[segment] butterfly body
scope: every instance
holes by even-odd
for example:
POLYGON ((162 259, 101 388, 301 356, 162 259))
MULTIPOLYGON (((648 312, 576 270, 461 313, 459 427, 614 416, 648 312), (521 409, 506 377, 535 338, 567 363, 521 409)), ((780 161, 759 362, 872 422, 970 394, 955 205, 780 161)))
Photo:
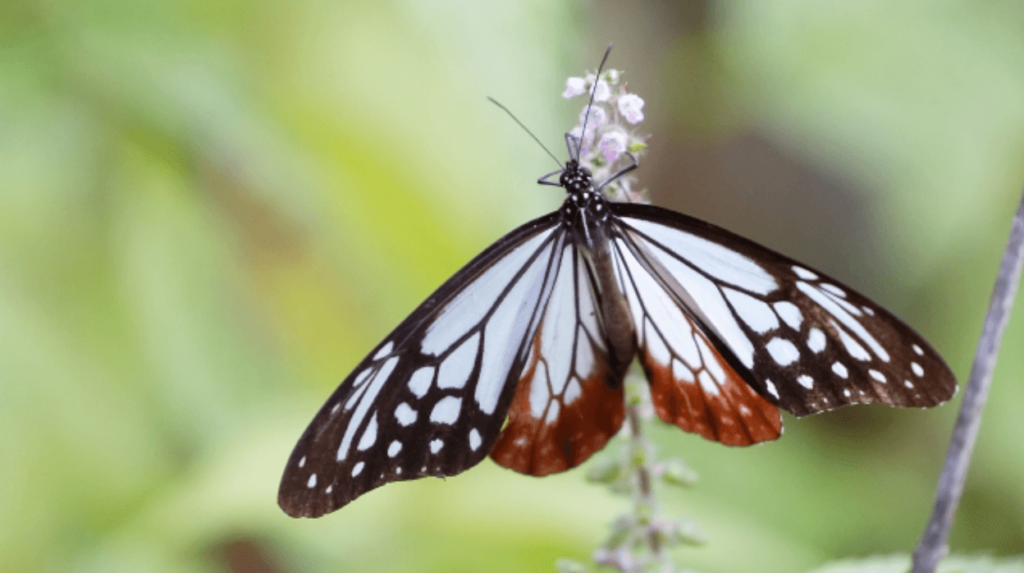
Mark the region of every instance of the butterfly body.
POLYGON ((611 204, 603 195, 595 190, 591 173, 575 161, 570 159, 558 181, 568 194, 560 210, 563 218, 562 223, 572 235, 573 243, 586 267, 597 304, 594 312, 604 334, 609 356, 609 370, 606 374, 606 382, 612 390, 618 388, 635 355, 636 349, 634 332, 625 297, 614 280, 613 258, 610 247, 612 230, 610 226, 611 204))

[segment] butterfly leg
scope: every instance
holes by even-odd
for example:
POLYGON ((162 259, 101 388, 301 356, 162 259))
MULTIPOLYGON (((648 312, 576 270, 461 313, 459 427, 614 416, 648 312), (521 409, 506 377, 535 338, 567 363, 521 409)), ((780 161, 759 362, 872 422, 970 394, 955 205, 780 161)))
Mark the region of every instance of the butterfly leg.
POLYGON ((606 186, 613 181, 634 170, 638 167, 638 161, 634 155, 627 151, 626 154, 631 160, 631 164, 622 169, 609 177, 597 187, 597 192, 600 193, 603 189, 606 186))
POLYGON ((565 133, 565 141, 570 159, 577 161, 579 160, 579 155, 581 151, 581 142, 582 138, 577 138, 569 133, 565 133))
POLYGON ((544 185, 557 186, 562 186, 559 182, 548 181, 549 178, 555 175, 559 175, 563 173, 564 169, 558 169, 560 170, 553 171, 540 177, 537 181, 538 184, 544 185))

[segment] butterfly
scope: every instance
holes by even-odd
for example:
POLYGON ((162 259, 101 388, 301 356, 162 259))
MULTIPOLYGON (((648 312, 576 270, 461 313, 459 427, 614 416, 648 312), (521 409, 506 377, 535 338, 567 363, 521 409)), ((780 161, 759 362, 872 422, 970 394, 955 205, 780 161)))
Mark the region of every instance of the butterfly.
POLYGON ((829 276, 712 224, 653 205, 611 202, 603 194, 604 187, 637 167, 637 161, 599 183, 580 162, 581 138, 566 134, 569 161, 537 182, 562 187, 568 194, 560 209, 518 227, 481 253, 441 286, 358 364, 317 413, 289 457, 279 491, 279 506, 293 517, 318 517, 342 507, 372 489, 396 481, 456 475, 489 457, 504 467, 539 477, 582 464, 620 430, 625 416, 623 379, 637 358, 649 382, 653 408, 661 420, 726 445, 743 446, 775 439, 783 433, 780 408, 800 417, 850 404, 879 403, 902 407, 932 407, 949 399, 956 392, 956 380, 942 358, 920 335, 889 312, 829 276))

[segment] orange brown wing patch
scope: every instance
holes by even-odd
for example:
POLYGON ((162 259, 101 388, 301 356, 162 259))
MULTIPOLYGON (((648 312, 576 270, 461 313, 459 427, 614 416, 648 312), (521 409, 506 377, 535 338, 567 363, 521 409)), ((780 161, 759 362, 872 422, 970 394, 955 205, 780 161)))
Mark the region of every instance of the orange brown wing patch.
POLYGON ((586 372, 573 371, 567 381, 560 384, 550 378, 549 360, 570 360, 572 354, 547 358, 541 352, 541 337, 539 333, 534 341, 530 365, 520 381, 508 413, 508 419, 490 455, 498 464, 521 473, 538 476, 564 471, 582 463, 599 450, 619 431, 625 416, 623 388, 612 390, 604 379, 609 371, 607 365, 597 360, 591 360, 581 365, 589 365, 586 372))
POLYGON ((694 334, 702 361, 699 366, 691 367, 678 358, 673 357, 667 363, 659 360, 650 351, 644 351, 641 358, 651 384, 652 401, 659 418, 684 430, 730 446, 743 446, 779 438, 782 432, 782 418, 777 408, 753 390, 709 343, 702 333, 694 329, 694 334))

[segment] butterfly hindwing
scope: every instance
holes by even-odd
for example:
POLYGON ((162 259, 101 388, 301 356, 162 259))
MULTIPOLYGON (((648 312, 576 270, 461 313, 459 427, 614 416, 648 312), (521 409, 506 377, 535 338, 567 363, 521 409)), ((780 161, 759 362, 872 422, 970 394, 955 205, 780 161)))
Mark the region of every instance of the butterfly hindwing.
POLYGON ((672 296, 672 292, 642 260, 623 237, 614 240, 616 272, 622 281, 622 289, 629 303, 636 333, 639 357, 649 381, 654 409, 663 421, 727 445, 747 445, 778 438, 782 431, 782 420, 777 408, 756 392, 718 351, 701 327, 690 318, 682 304, 672 296))
POLYGON ((492 458, 501 465, 519 472, 539 476, 561 471, 577 466, 603 447, 620 428, 625 415, 621 373, 616 374, 609 362, 604 333, 598 319, 594 290, 582 256, 575 245, 567 244, 561 253, 555 283, 530 346, 530 354, 508 413, 508 421, 492 451, 492 458))
POLYGON ((548 215, 518 228, 478 256, 438 289, 405 320, 343 381, 307 428, 289 459, 279 492, 279 505, 291 516, 315 517, 333 511, 368 491, 389 482, 432 476, 453 476, 480 462, 488 453, 500 430, 539 322, 539 315, 554 283, 555 263, 567 236, 554 215, 548 215))
POLYGON ((618 217, 619 239, 658 280, 673 301, 685 310, 691 326, 703 332, 721 359, 770 402, 800 417, 848 404, 877 402, 900 407, 929 407, 949 399, 956 390, 956 380, 936 351, 915 331, 887 311, 851 289, 776 252, 707 223, 671 211, 647 205, 612 204, 613 211, 618 217))

